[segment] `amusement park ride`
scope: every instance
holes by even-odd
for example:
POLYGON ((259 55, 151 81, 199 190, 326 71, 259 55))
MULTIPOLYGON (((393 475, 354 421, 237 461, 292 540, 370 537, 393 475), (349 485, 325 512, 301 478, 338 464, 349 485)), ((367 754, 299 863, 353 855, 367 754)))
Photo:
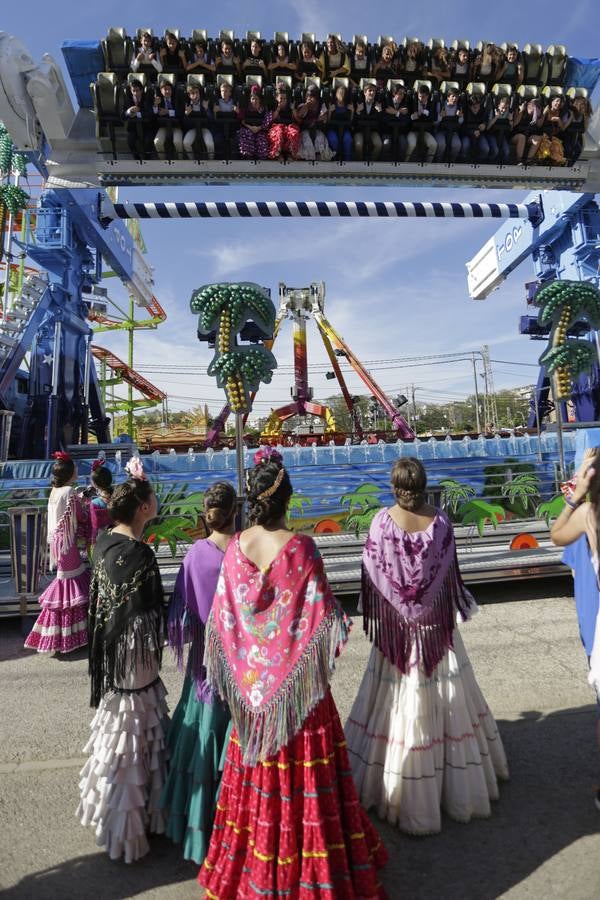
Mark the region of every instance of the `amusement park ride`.
MULTIPOLYGON (((147 311, 147 327, 155 327, 165 316, 153 293, 151 271, 122 219, 303 216, 418 217, 489 217, 508 220, 468 265, 470 296, 482 300, 521 262, 531 255, 539 285, 555 277, 597 281, 600 256, 600 212, 592 192, 600 190, 600 118, 597 110, 591 120, 580 159, 569 168, 496 165, 369 162, 328 163, 221 160, 140 160, 117 158, 98 140, 89 82, 104 67, 100 43, 90 50, 90 42, 69 42, 63 49, 80 109, 75 111, 59 65, 47 54, 38 65, 18 39, 0 31, 0 116, 18 149, 41 174, 46 185, 35 210, 27 211, 24 239, 15 243, 41 270, 28 276, 0 322, 0 403, 15 413, 12 452, 22 458, 44 458, 60 446, 87 442, 90 429, 101 444, 111 441, 105 412, 110 406, 106 388, 116 376, 141 392, 144 404, 160 403, 165 395, 133 371, 131 355, 126 364, 108 351, 91 347, 92 325, 107 331, 136 325, 133 304, 125 317, 116 321, 94 304, 107 269, 121 280, 135 304, 147 311), (108 185, 135 185, 237 183, 244 180, 266 182, 310 182, 331 184, 461 186, 532 190, 525 203, 259 202, 117 203, 102 190, 108 185), (93 357, 101 364, 101 379, 96 374, 93 357), (20 369, 27 357, 28 371, 20 369)), ((278 439, 284 421, 291 416, 311 414, 324 418, 326 431, 336 431, 332 412, 312 399, 306 356, 306 321, 314 318, 359 437, 363 435, 338 360, 344 356, 388 414, 398 438, 413 438, 410 427, 325 317, 323 284, 304 288, 280 287, 280 303, 273 340, 286 317, 293 321, 295 377, 291 403, 272 412, 264 436, 278 439)), ((573 395, 578 419, 598 419, 600 403, 597 367, 589 379, 581 379, 573 395)), ((541 371, 533 417, 543 418, 548 406, 547 377, 541 371)), ((534 319, 524 317, 520 330, 533 338, 544 337, 534 319)), ((214 444, 229 412, 226 407, 208 435, 207 445, 214 444)), ((131 416, 135 405, 130 392, 126 409, 131 416)))

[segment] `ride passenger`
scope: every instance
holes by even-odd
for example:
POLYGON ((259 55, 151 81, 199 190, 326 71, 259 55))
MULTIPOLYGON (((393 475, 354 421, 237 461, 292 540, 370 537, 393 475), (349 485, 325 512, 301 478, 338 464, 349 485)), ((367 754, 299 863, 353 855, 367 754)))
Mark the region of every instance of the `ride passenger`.
POLYGON ((279 42, 276 46, 275 56, 268 67, 272 80, 276 81, 277 76, 296 76, 297 72, 297 64, 289 58, 289 48, 287 44, 283 42, 279 42))
POLYGON ((350 760, 361 803, 384 820, 414 835, 434 834, 441 830, 441 809, 460 822, 491 815, 490 801, 498 797, 497 778, 508 779, 507 763, 497 726, 477 683, 456 623, 469 619, 477 605, 460 577, 452 524, 444 512, 425 503, 426 473, 419 459, 398 459, 392 468, 391 479, 396 502, 391 508, 380 510, 373 519, 363 553, 360 604, 365 632, 373 643, 369 661, 345 728, 350 760))
POLYGON ((323 51, 319 59, 319 64, 323 74, 322 76, 324 83, 331 83, 334 77, 348 77, 350 74, 350 60, 347 52, 344 46, 337 36, 330 34, 327 38, 323 51))
POLYGON ((164 41, 164 45, 160 51, 160 56, 163 72, 173 74, 179 75, 187 70, 187 59, 182 45, 176 35, 171 32, 167 32, 164 41))
POLYGON ((405 82, 407 86, 411 87, 415 81, 423 76, 426 70, 426 65, 423 50, 423 45, 418 41, 413 41, 408 44, 403 58, 398 65, 397 70, 405 82))
POLYGON ((429 68, 426 72, 426 78, 432 82, 434 89, 438 89, 440 84, 444 81, 450 79, 450 62, 448 49, 444 47, 436 47, 432 54, 429 68))
POLYGON ((495 108, 487 126, 487 137, 490 150, 489 157, 490 162, 497 161, 501 164, 507 164, 510 159, 510 147, 508 139, 513 126, 513 116, 510 110, 510 101, 506 95, 500 95, 496 100, 495 108))
POLYGON ((153 36, 148 32, 143 32, 140 36, 140 40, 138 52, 134 56, 131 63, 131 71, 137 73, 141 71, 154 77, 162 72, 162 63, 160 59, 160 55, 155 51, 153 44, 153 36))
POLYGON ((182 126, 183 112, 180 101, 173 96, 173 88, 170 81, 159 78, 158 91, 155 95, 153 108, 157 129, 154 139, 154 146, 159 159, 166 159, 166 143, 172 143, 174 151, 179 159, 183 159, 183 133, 182 126))
POLYGON ((395 82, 383 114, 383 126, 384 132, 383 143, 385 148, 387 141, 391 140, 392 146, 392 153, 394 160, 402 162, 407 158, 408 144, 407 138, 410 129, 411 117, 411 109, 406 88, 401 82, 395 82), (391 137, 386 133, 391 130, 391 137))
POLYGON ((231 139, 238 126, 237 117, 239 110, 237 103, 233 100, 233 90, 231 84, 227 81, 222 81, 219 86, 219 94, 213 106, 214 128, 213 134, 216 158, 222 158, 224 154, 226 141, 231 139))
POLYGON ((515 46, 508 46, 505 57, 501 62, 496 73, 496 82, 510 84, 517 88, 522 84, 524 76, 524 68, 517 49, 515 46))
POLYGON ((244 158, 263 160, 268 158, 269 153, 268 132, 272 123, 272 112, 265 107, 261 89, 258 84, 252 84, 248 106, 241 115, 241 123, 238 134, 240 155, 244 158))
POLYGON ((124 105, 124 117, 126 129, 128 147, 134 159, 149 159, 152 153, 155 130, 155 118, 153 113, 151 96, 144 89, 142 82, 137 79, 132 79, 126 87, 124 105))
POLYGON ((293 112, 293 120, 300 128, 300 147, 298 155, 300 159, 312 161, 317 160, 330 161, 333 154, 323 130, 327 123, 328 117, 328 110, 326 105, 320 102, 320 95, 319 88, 314 84, 309 84, 306 90, 305 100, 297 105, 293 112))
POLYGON ((571 102, 569 115, 566 120, 564 136, 565 152, 570 166, 579 158, 582 151, 585 132, 587 131, 590 119, 592 115, 592 107, 590 102, 587 97, 581 96, 576 96, 571 102))
POLYGON ((113 489, 113 482, 111 470, 99 459, 92 462, 91 473, 91 481, 97 495, 91 500, 89 508, 91 529, 91 545, 94 546, 100 532, 112 525, 113 521, 108 506, 112 497, 113 489))
POLYGON ((387 81, 398 77, 399 67, 397 56, 398 49, 395 43, 389 42, 382 46, 379 60, 373 65, 372 74, 376 80, 379 87, 384 87, 387 81))
POLYGON ((199 152, 203 158, 214 159, 215 155, 215 149, 213 136, 208 126, 209 118, 209 105, 207 100, 203 98, 201 86, 191 82, 187 87, 183 126, 184 133, 183 142, 183 148, 188 159, 195 159, 194 147, 199 145, 199 152))
POLYGON ((350 125, 353 119, 354 109, 350 99, 348 88, 344 85, 338 85, 335 90, 333 101, 329 104, 328 113, 328 123, 327 138, 334 158, 341 159, 345 161, 351 160, 353 140, 350 125))
POLYGON ((419 136, 423 138, 425 149, 425 161, 428 163, 432 162, 438 149, 438 143, 432 132, 435 127, 436 113, 436 107, 427 84, 420 84, 417 93, 417 100, 410 115, 411 127, 407 137, 407 160, 411 159, 417 146, 419 136))
POLYGON ((472 80, 471 73, 471 65, 469 52, 466 48, 462 47, 457 50, 452 60, 450 68, 451 74, 451 80, 458 82, 460 89, 464 90, 465 86, 472 80))
POLYGON ((540 99, 533 98, 520 104, 514 118, 514 129, 511 144, 515 149, 517 165, 521 165, 534 159, 540 144, 542 132, 543 114, 540 99))
POLYGON ((362 79, 369 76, 370 72, 370 65, 367 53, 367 45, 361 40, 356 42, 354 49, 350 56, 350 63, 351 67, 350 74, 350 80, 354 87, 358 88, 362 79))
POLYGON ((481 95, 475 93, 469 96, 461 137, 461 146, 460 157, 462 161, 473 161, 483 163, 490 157, 491 149, 486 131, 487 125, 487 116, 482 101, 481 95))
POLYGON ((284 82, 278 82, 275 89, 276 106, 272 114, 272 123, 267 135, 269 147, 268 155, 270 159, 280 159, 286 156, 290 159, 297 159, 300 146, 300 128, 293 120, 293 110, 287 86, 284 82))
POLYGON ((248 56, 241 64, 241 75, 250 74, 261 75, 266 78, 268 71, 263 56, 264 44, 259 38, 253 38, 250 42, 250 52, 248 56))
POLYGON ((562 139, 563 134, 568 122, 568 114, 564 97, 556 94, 550 100, 543 114, 542 131, 542 138, 536 154, 536 159, 547 162, 551 165, 565 165, 566 161, 562 139))
POLYGON ((206 42, 199 40, 194 43, 192 56, 187 63, 186 70, 189 73, 193 73, 204 74, 206 78, 212 81, 215 73, 215 66, 210 58, 207 47, 206 42))
MULTIPOLYGON (((356 160, 363 160, 365 141, 369 141, 370 145, 367 150, 367 155, 369 160, 377 161, 381 156, 383 147, 383 142, 381 134, 382 114, 383 108, 381 102, 378 102, 376 85, 373 81, 365 84, 363 100, 356 105, 356 118, 357 122, 354 135, 354 156, 356 160)), ((388 147, 390 142, 388 137, 388 147)))
POLYGON ((359 805, 349 768, 343 733, 330 688, 336 657, 347 641, 348 621, 329 588, 318 549, 309 536, 291 532, 286 525, 287 509, 293 490, 280 454, 268 448, 255 454, 255 466, 248 474, 249 529, 234 536, 227 548, 206 630, 205 657, 208 683, 229 706, 233 727, 228 746, 210 846, 198 879, 209 897, 286 896, 385 898, 377 873, 388 857, 372 824, 359 805))
POLYGON ((446 97, 440 108, 435 138, 437 145, 436 162, 445 161, 446 155, 451 163, 455 163, 462 148, 462 143, 460 135, 460 131, 464 121, 464 116, 459 103, 459 94, 456 89, 452 88, 447 91, 446 97))
POLYGON ((215 71, 219 74, 233 74, 235 79, 239 78, 240 72, 240 60, 234 53, 234 47, 233 42, 228 38, 221 40, 220 48, 220 52, 215 61, 215 71))
POLYGON ((300 56, 297 65, 297 70, 295 74, 296 80, 303 82, 305 77, 317 77, 322 79, 323 72, 319 61, 315 55, 314 46, 308 42, 302 42, 300 49, 300 56))

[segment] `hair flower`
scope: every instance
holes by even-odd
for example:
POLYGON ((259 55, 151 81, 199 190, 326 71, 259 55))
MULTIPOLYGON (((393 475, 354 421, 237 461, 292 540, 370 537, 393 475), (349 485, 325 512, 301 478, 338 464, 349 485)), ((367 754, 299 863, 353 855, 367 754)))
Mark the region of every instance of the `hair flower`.
POLYGON ((146 481, 147 479, 140 456, 133 456, 124 467, 130 478, 146 481))
POLYGON ((98 470, 100 468, 104 466, 104 460, 100 459, 96 459, 92 462, 91 467, 91 471, 94 472, 98 470))
POLYGON ((65 462, 72 462, 72 459, 69 453, 62 451, 57 451, 52 454, 52 458, 58 461, 65 462))
POLYGON ((266 446, 260 448, 254 455, 253 460, 255 465, 258 465, 262 463, 267 463, 273 461, 283 465, 283 457, 276 449, 270 446, 266 446))

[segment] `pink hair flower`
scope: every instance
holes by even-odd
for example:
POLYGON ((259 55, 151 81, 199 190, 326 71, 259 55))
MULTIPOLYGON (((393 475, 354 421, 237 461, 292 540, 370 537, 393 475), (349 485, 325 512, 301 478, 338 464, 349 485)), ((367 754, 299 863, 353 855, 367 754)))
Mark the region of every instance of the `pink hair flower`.
POLYGON ((283 464, 283 457, 276 449, 270 446, 261 447, 255 454, 253 458, 254 464, 258 465, 264 462, 266 463, 272 461, 283 464))
POLYGON ((125 469, 131 478, 142 480, 147 480, 141 459, 139 456, 133 456, 128 462, 125 467, 125 469))

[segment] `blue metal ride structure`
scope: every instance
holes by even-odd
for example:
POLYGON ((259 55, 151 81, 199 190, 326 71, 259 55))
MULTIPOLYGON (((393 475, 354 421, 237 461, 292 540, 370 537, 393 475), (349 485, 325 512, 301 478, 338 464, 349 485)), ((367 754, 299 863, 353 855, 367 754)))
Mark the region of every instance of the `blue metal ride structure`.
MULTIPOLYGON (((532 306, 538 289, 556 279, 589 281, 596 286, 600 286, 600 208, 594 194, 575 194, 548 190, 542 194, 530 194, 525 203, 540 199, 544 216, 538 224, 525 220, 515 223, 507 221, 467 265, 470 295, 475 299, 484 299, 505 280, 509 273, 528 257, 532 258, 536 280, 527 284, 527 302, 532 306)), ((573 386, 572 400, 577 422, 592 422, 600 419, 600 367, 594 364, 591 374, 581 376, 573 386)), ((553 409, 550 381, 545 367, 541 365, 528 423, 531 428, 553 409)), ((550 329, 539 326, 537 316, 525 315, 520 318, 520 332, 534 340, 547 340, 550 329)), ((585 336, 599 347, 597 335, 582 323, 568 332, 570 336, 585 336)), ((563 409, 563 421, 567 419, 567 410, 563 409)))
POLYGON ((105 192, 94 189, 57 189, 44 192, 36 209, 29 213, 26 239, 21 245, 24 252, 44 273, 26 278, 22 291, 0 322, 0 405, 14 411, 11 454, 19 458, 48 458, 53 451, 70 444, 87 443, 90 430, 100 443, 110 442, 109 429, 91 351, 92 331, 88 323, 89 308, 84 298, 101 279, 104 262, 122 280, 141 305, 146 305, 152 296, 151 275, 129 232, 121 221, 100 224, 98 212, 105 192), (29 358, 28 370, 20 370, 28 352, 29 358))

